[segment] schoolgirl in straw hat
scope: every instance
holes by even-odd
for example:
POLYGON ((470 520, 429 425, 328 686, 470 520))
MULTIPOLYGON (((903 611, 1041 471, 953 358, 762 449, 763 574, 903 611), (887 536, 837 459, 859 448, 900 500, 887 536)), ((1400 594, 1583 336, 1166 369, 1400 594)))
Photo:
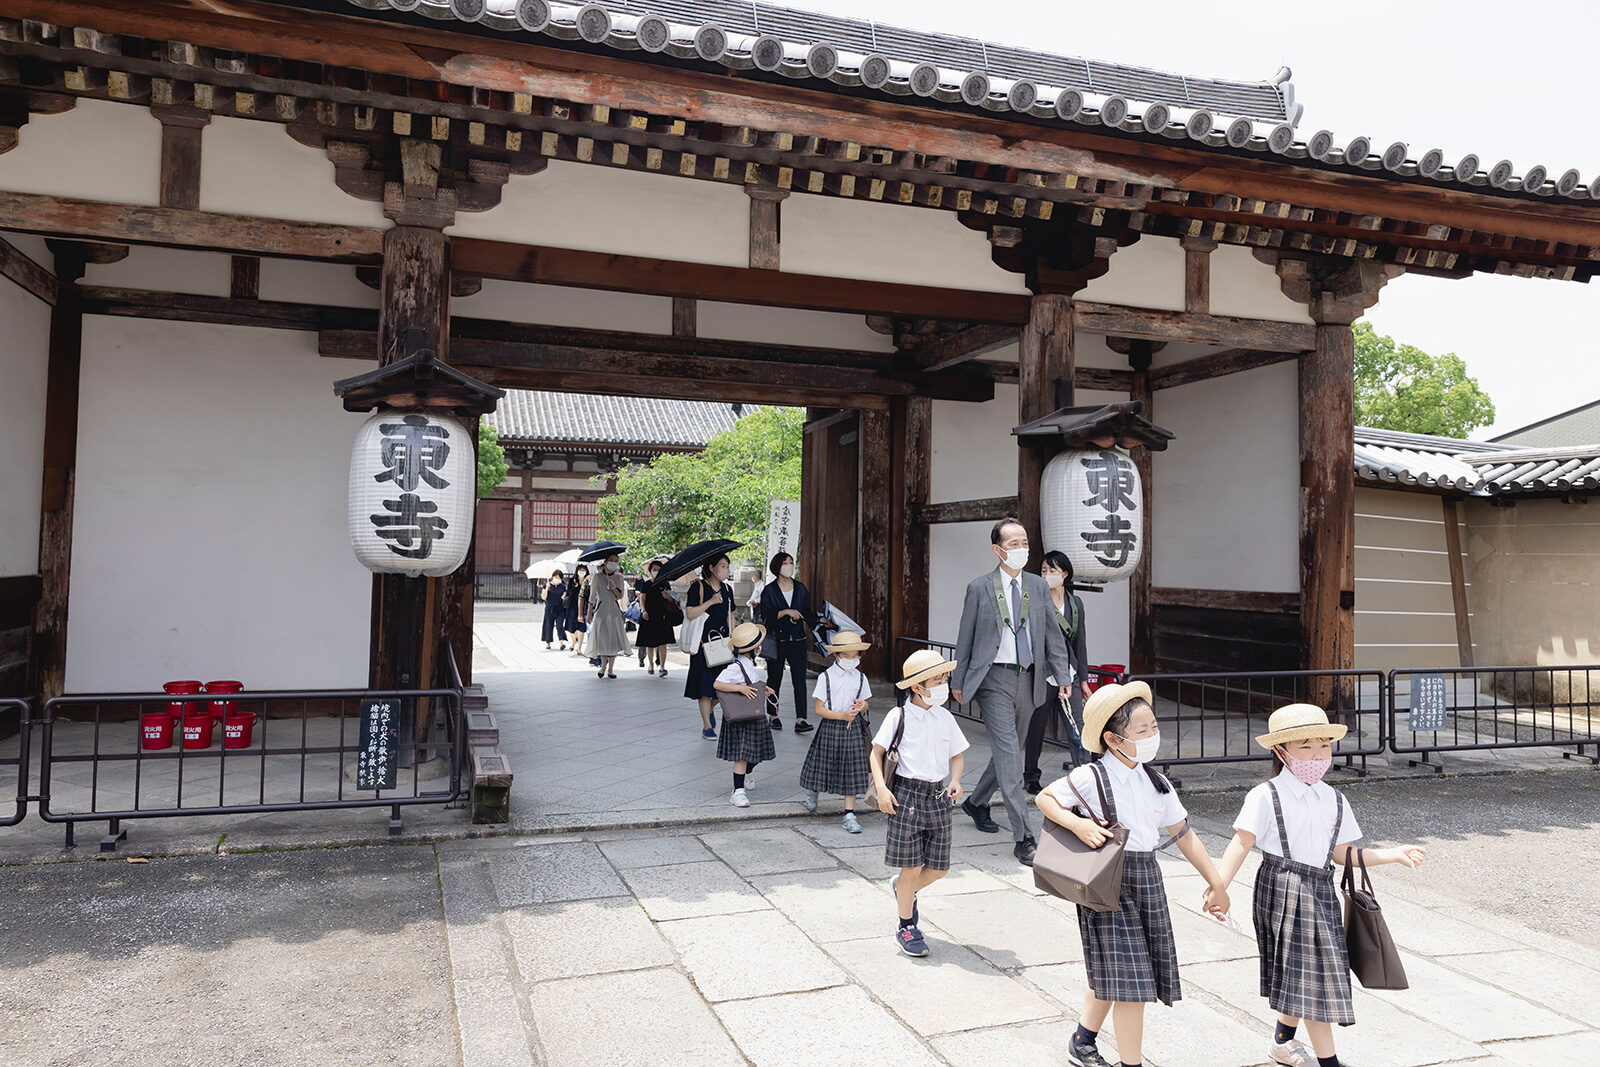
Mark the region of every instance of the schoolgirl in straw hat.
MULTIPOLYGON (((746 789, 746 776, 757 763, 775 759, 777 751, 764 717, 731 722, 725 717, 718 742, 717 757, 733 763, 733 790, 729 801, 736 807, 749 807, 746 789)), ((765 626, 747 622, 734 627, 729 637, 729 644, 735 658, 721 670, 714 683, 714 690, 754 697, 763 692, 770 703, 775 697, 773 689, 764 683, 754 660, 767 633, 765 626)))
POLYGON ((1197 836, 1188 829, 1186 810, 1169 780, 1150 765, 1162 742, 1148 684, 1137 682, 1103 685, 1085 702, 1082 743, 1088 751, 1103 754, 1100 760, 1076 768, 1040 793, 1035 800, 1042 813, 1096 849, 1110 837, 1106 827, 1119 822, 1128 829, 1119 909, 1108 913, 1077 908, 1089 984, 1079 1025, 1069 1042, 1068 1061, 1076 1067, 1110 1067, 1097 1048, 1098 1033, 1112 1014, 1122 1064, 1141 1064, 1144 1006, 1154 1000, 1170 1005, 1181 997, 1176 946, 1168 903, 1155 851, 1173 842, 1213 889, 1207 905, 1219 916, 1227 910, 1225 884, 1197 836))
MULTIPOLYGON (((1225 885, 1230 884, 1252 847, 1260 847, 1263 861, 1254 881, 1253 915, 1260 956, 1260 989, 1279 1016, 1268 1054, 1273 1062, 1291 1067, 1339 1067, 1331 1026, 1355 1023, 1344 928, 1332 864, 1343 863, 1362 832, 1345 798, 1322 780, 1333 763, 1333 745, 1346 734, 1346 726, 1331 722, 1322 707, 1299 702, 1274 710, 1257 743, 1272 753, 1274 777, 1250 790, 1234 824, 1236 832, 1219 865, 1225 885), (1295 1037, 1302 1020, 1313 1045, 1310 1050, 1295 1037)), ((1359 851, 1368 866, 1392 862, 1415 868, 1426 856, 1420 845, 1359 851)))
POLYGON ((837 631, 825 648, 835 662, 820 675, 813 693, 813 711, 821 721, 801 770, 800 781, 806 792, 804 804, 808 811, 816 811, 820 793, 843 795, 845 810, 841 825, 848 834, 862 833, 855 811, 857 796, 865 793, 871 782, 869 762, 870 733, 866 713, 871 694, 870 684, 860 668, 860 654, 872 646, 859 633, 837 631))

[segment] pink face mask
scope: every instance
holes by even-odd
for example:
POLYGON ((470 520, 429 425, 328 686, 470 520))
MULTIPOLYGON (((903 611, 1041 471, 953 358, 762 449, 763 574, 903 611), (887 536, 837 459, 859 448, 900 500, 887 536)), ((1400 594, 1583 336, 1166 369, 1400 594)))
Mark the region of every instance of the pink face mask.
POLYGON ((1321 781, 1325 775, 1331 768, 1333 761, 1331 757, 1318 760, 1300 760, 1285 752, 1281 753, 1291 774, 1305 785, 1314 785, 1321 781))

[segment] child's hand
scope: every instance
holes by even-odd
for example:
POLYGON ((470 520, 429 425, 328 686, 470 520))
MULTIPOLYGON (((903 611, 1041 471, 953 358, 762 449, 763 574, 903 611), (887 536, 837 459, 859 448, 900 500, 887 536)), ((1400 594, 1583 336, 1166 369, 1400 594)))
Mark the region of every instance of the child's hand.
POLYGON ((1231 901, 1225 889, 1219 886, 1209 886, 1204 893, 1203 904, 1205 911, 1220 921, 1224 919, 1231 907, 1231 901))
POLYGON ((963 794, 963 790, 959 781, 955 781, 945 790, 945 794, 953 802, 959 801, 963 794))
POLYGON ((1111 838, 1110 832, 1091 820, 1081 820, 1078 824, 1068 828, 1087 845, 1092 848, 1098 848, 1111 838))
POLYGON ((897 810, 897 801, 893 794, 886 790, 879 792, 878 801, 878 807, 880 811, 886 814, 894 814, 897 810))
POLYGON ((1384 856, 1388 861, 1414 869, 1422 863, 1426 856, 1426 850, 1422 846, 1408 845, 1384 850, 1384 856))
POLYGON ((772 687, 768 686, 764 688, 766 695, 770 697, 776 696, 775 690, 772 687))
POLYGON ((752 685, 742 685, 737 687, 734 691, 739 693, 746 697, 752 699, 756 697, 756 691, 752 685))
POLYGON ((850 710, 852 715, 857 713, 864 712, 868 710, 867 702, 859 698, 854 701, 850 710))

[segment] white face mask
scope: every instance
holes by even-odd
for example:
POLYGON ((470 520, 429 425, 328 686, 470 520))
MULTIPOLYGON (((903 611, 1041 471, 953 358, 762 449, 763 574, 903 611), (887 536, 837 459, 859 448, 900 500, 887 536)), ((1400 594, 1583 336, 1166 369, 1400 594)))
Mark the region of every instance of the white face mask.
POLYGON ((786 578, 792 578, 795 570, 793 563, 789 564, 784 564, 780 569, 780 576, 786 578))
MULTIPOLYGON (((1149 737, 1133 741, 1134 749, 1132 760, 1137 764, 1144 764, 1150 762, 1156 755, 1159 749, 1161 739, 1159 729, 1149 737)), ((1119 754, 1127 755, 1125 751, 1119 754)), ((1130 740, 1124 737, 1124 741, 1130 740)))
POLYGON ((924 699, 931 708, 945 705, 949 695, 949 684, 940 684, 934 686, 930 686, 924 699))
POLYGON ((1064 579, 1064 575, 1060 573, 1050 573, 1045 575, 1046 580, 1051 589, 1059 588, 1063 585, 1064 579))
POLYGON ((1029 556, 1029 548, 1019 548, 1006 551, 1004 555, 1004 565, 1010 569, 1020 571, 1026 566, 1029 556))
POLYGON ((848 672, 853 672, 859 669, 860 663, 858 658, 837 657, 836 662, 840 668, 848 672))
POLYGON ((607 573, 616 573, 619 569, 619 564, 615 562, 607 562, 605 565, 605 569, 607 573))

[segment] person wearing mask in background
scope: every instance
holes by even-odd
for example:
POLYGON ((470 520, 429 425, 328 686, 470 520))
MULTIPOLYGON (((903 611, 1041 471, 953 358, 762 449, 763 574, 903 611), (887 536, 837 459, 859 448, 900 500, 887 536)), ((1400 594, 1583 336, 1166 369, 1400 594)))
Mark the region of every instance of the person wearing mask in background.
POLYGON ((1063 552, 1051 551, 1044 555, 1041 573, 1050 587, 1055 620, 1067 642, 1072 673, 1066 677, 1046 676, 1047 687, 1066 686, 1070 699, 1064 703, 1053 688, 1048 694, 1045 703, 1036 708, 1026 736, 1024 768, 1025 790, 1033 796, 1042 790, 1040 762, 1045 734, 1052 717, 1063 716, 1067 725, 1068 769, 1084 764, 1090 758, 1081 743, 1082 708, 1088 696, 1084 610, 1081 599, 1071 592, 1072 564, 1063 552))
MULTIPOLYGON (((807 718, 805 685, 809 633, 816 623, 809 592, 803 583, 794 578, 795 566, 793 556, 780 551, 770 560, 769 571, 772 576, 763 589, 759 603, 759 620, 773 637, 768 647, 776 651, 776 656, 767 658, 768 684, 775 693, 781 694, 785 666, 791 671, 795 714, 795 733, 806 733, 814 728, 807 718)), ((774 713, 769 720, 772 730, 782 730, 781 719, 774 713)))
MULTIPOLYGON (((729 556, 723 555, 702 565, 701 578, 691 586, 684 606, 686 619, 708 616, 701 637, 701 643, 730 635, 730 610, 733 593, 728 581, 731 565, 729 556)), ((702 649, 697 649, 691 657, 684 697, 697 700, 702 724, 702 736, 709 740, 717 739, 714 709, 718 696, 715 684, 721 669, 708 666, 702 649)))
POLYGON ((626 650, 626 627, 621 605, 627 589, 625 580, 620 574, 619 554, 613 553, 605 558, 597 573, 590 581, 588 616, 590 656, 600 659, 598 676, 615 679, 615 658, 626 650))
POLYGON ((587 588, 589 571, 587 565, 579 564, 575 567, 573 580, 568 584, 566 598, 568 614, 567 627, 572 636, 572 649, 575 655, 582 656, 587 627, 584 617, 586 613, 588 592, 587 588))
POLYGON ((547 650, 551 649, 553 639, 559 634, 560 649, 565 651, 567 638, 567 609, 565 597, 566 590, 563 571, 555 570, 546 584, 544 595, 545 599, 542 623, 542 637, 546 644, 547 650))
POLYGON ((664 560, 657 558, 651 560, 646 568, 647 576, 636 589, 636 595, 642 614, 638 629, 637 643, 644 657, 641 663, 652 672, 664 678, 667 674, 667 647, 675 641, 673 617, 677 604, 669 585, 651 586, 659 574, 664 560))

